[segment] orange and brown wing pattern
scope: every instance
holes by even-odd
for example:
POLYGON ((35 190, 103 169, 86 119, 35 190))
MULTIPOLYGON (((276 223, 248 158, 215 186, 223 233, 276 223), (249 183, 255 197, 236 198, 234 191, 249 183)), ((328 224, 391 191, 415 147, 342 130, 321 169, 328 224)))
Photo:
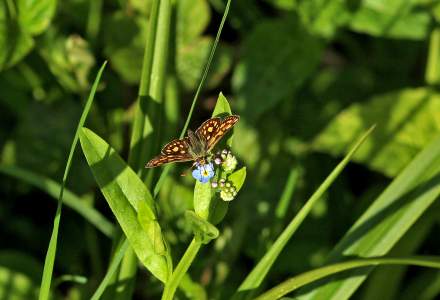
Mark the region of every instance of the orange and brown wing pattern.
POLYGON ((202 123, 196 131, 196 135, 204 139, 204 141, 202 142, 208 143, 208 142, 215 134, 220 126, 222 122, 220 118, 217 117, 209 119, 202 123))
POLYGON ((211 137, 207 142, 207 147, 208 151, 212 150, 212 149, 225 134, 239 121, 239 116, 237 115, 232 115, 225 118, 218 127, 217 129, 211 137))
POLYGON ((152 159, 146 164, 145 168, 151 168, 159 166, 167 163, 176 162, 182 162, 189 161, 193 159, 189 152, 188 145, 188 137, 183 139, 176 139, 172 141, 165 145, 161 151, 161 154, 152 159))
POLYGON ((186 137, 183 139, 177 139, 173 140, 167 144, 162 148, 161 153, 165 155, 182 154, 188 154, 188 138, 186 137))
POLYGON ((161 154, 152 159, 147 163, 145 167, 147 168, 151 168, 159 166, 165 164, 173 162, 183 162, 192 160, 192 156, 185 154, 165 155, 161 154))

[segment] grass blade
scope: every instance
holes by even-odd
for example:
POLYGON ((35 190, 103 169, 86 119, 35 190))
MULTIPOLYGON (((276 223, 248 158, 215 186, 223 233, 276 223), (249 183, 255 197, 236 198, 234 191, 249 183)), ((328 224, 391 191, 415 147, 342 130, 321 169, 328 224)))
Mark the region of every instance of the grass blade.
POLYGON ((46 256, 39 295, 39 300, 47 300, 49 296, 55 258, 59 226, 60 222, 63 199, 63 195, 66 182, 70 169, 74 152, 79 138, 79 132, 84 124, 89 111, 93 102, 96 91, 103 71, 107 62, 104 62, 97 75, 89 96, 84 108, 73 139, 66 165, 62 181, 62 183, 58 199, 58 203, 51 236, 46 256))
POLYGON ((108 270, 105 276, 97 289, 91 298, 91 300, 97 300, 101 297, 109 283, 111 282, 113 274, 115 273, 123 257, 129 245, 127 239, 126 239, 122 241, 122 242, 116 250, 114 254, 108 270))
MULTIPOLYGON (((203 74, 195 94, 186 120, 183 128, 180 134, 179 139, 183 138, 188 128, 195 106, 200 93, 202 89, 210 68, 211 63, 215 53, 221 34, 224 24, 228 15, 231 0, 228 0, 224 12, 221 22, 218 29, 214 43, 212 48, 207 62, 204 69, 203 74)), ((171 165, 167 165, 162 172, 154 188, 153 195, 155 198, 160 190, 169 171, 172 166, 171 165)))
MULTIPOLYGON (((330 254, 329 261, 334 262, 347 255, 353 255, 366 257, 373 256, 381 256, 387 254, 390 250, 422 215, 437 198, 440 194, 440 180, 439 176, 440 166, 440 136, 416 156, 411 162, 374 202, 368 209, 357 221, 330 254)), ((366 278, 372 268, 371 268, 346 280, 328 283, 300 297, 302 299, 348 299, 356 290, 366 278)))
MULTIPOLYGON (((83 200, 68 189, 64 189, 64 194, 63 203, 78 213, 105 235, 111 239, 114 229, 114 225, 108 220, 101 213, 85 203, 83 200)), ((14 177, 34 186, 44 191, 55 199, 59 196, 61 186, 56 182, 51 179, 24 169, 14 166, 0 166, 0 172, 10 176, 14 177)))
POLYGON ((245 297, 249 291, 253 290, 259 287, 275 261, 289 240, 304 220, 311 210, 313 206, 330 186, 348 163, 350 159, 363 142, 373 130, 375 126, 373 126, 359 139, 355 145, 340 163, 336 167, 309 199, 303 207, 280 235, 272 246, 246 278, 240 286, 238 290, 239 294, 236 296, 239 298, 245 297))
POLYGON ((384 257, 360 259, 334 264, 319 268, 296 276, 285 281, 256 298, 254 300, 269 300, 278 299, 291 292, 305 285, 340 272, 352 269, 370 266, 385 265, 409 265, 427 267, 440 269, 440 257, 436 256, 416 256, 412 257, 408 257, 388 258, 384 257))

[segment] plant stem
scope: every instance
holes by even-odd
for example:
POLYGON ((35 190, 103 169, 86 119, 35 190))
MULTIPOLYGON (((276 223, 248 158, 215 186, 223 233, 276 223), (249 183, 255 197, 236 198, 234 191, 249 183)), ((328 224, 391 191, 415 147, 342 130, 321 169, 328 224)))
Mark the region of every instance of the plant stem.
POLYGON ((428 55, 427 64, 425 74, 425 80, 428 85, 438 85, 440 82, 440 27, 438 26, 431 31, 430 37, 428 55))
POLYGON ((162 296, 162 300, 173 300, 176 290, 197 254, 201 247, 201 243, 193 239, 187 249, 176 268, 169 279, 165 286, 164 292, 162 296))

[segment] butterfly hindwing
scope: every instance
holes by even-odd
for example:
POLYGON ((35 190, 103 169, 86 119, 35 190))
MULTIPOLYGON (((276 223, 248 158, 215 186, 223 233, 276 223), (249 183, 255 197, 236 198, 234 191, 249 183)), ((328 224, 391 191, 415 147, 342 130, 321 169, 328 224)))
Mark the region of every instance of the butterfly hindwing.
POLYGON ((183 139, 177 139, 173 140, 164 146, 161 152, 164 155, 175 155, 177 154, 184 155, 189 153, 188 144, 188 138, 186 137, 183 139))
POLYGON ((147 163, 145 167, 147 168, 151 168, 159 166, 165 164, 173 162, 183 162, 192 160, 192 157, 188 154, 175 154, 167 155, 161 154, 152 159, 147 163))
POLYGON ((239 121, 239 116, 237 115, 231 115, 223 119, 221 123, 215 132, 212 136, 207 142, 207 147, 208 151, 212 150, 212 149, 223 136, 239 121))

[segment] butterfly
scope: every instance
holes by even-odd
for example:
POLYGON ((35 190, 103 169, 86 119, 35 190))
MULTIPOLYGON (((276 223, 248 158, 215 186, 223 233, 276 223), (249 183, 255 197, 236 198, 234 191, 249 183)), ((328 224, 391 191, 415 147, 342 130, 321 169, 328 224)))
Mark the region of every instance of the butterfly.
POLYGON ((210 152, 221 139, 239 120, 239 115, 231 115, 222 119, 218 117, 211 118, 202 123, 198 129, 194 132, 188 129, 188 136, 181 139, 175 139, 165 145, 161 151, 161 154, 155 157, 148 162, 145 167, 150 168, 173 162, 179 162, 194 161, 194 165, 204 165, 210 154, 210 152))

